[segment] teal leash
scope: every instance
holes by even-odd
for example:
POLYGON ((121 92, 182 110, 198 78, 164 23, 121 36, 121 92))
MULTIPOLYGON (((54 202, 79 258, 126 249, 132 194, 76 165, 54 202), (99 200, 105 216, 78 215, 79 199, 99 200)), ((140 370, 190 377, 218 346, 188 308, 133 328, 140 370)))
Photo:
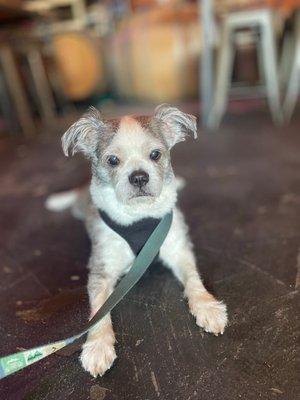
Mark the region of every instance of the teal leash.
POLYGON ((48 356, 69 345, 74 344, 75 341, 81 338, 87 333, 96 329, 102 318, 114 308, 131 289, 140 279, 146 271, 158 253, 170 229, 172 221, 172 211, 164 216, 152 233, 140 252, 135 259, 131 268, 127 274, 123 277, 115 289, 102 306, 88 323, 84 329, 78 334, 65 339, 19 352, 0 358, 0 379, 10 375, 48 356))

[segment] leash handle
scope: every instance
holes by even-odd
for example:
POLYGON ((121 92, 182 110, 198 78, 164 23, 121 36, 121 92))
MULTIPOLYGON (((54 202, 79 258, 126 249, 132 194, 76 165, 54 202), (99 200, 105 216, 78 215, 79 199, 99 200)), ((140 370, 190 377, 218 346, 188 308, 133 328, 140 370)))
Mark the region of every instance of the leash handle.
POLYGON ((0 358, 0 379, 10 375, 46 357, 71 344, 88 332, 96 329, 101 319, 115 307, 139 280, 148 268, 158 253, 171 227, 173 214, 171 212, 164 216, 152 233, 140 252, 135 259, 130 270, 121 280, 115 289, 105 302, 100 308, 95 315, 87 324, 85 328, 78 334, 65 339, 16 353, 0 358))

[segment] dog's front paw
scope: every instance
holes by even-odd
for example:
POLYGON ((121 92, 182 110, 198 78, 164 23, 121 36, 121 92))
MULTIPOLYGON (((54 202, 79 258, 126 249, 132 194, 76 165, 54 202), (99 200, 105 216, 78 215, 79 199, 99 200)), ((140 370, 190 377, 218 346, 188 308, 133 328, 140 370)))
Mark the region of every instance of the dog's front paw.
POLYGON ((219 334, 223 334, 225 328, 227 324, 227 311, 226 306, 223 302, 217 301, 212 295, 208 294, 199 294, 190 298, 189 304, 191 312, 195 317, 197 325, 204 329, 207 332, 212 333, 217 336, 219 334))
POLYGON ((117 356, 113 344, 104 340, 99 339, 95 340, 88 341, 83 345, 83 349, 80 358, 81 363, 84 369, 92 375, 92 376, 97 377, 98 375, 102 376, 112 365, 117 356))

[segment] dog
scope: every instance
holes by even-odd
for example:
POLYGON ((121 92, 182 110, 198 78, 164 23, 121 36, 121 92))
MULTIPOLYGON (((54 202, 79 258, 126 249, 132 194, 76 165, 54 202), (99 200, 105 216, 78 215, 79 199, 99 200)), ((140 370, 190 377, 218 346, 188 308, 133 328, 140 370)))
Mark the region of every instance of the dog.
MULTIPOLYGON (((159 252, 159 260, 170 269, 183 286, 191 314, 195 317, 198 326, 215 335, 223 334, 227 321, 226 305, 208 292, 201 281, 184 217, 176 204, 179 181, 175 178, 171 164, 170 151, 175 144, 185 140, 188 135, 197 137, 196 118, 172 106, 163 104, 157 107, 152 116, 125 116, 118 119, 105 120, 99 112, 93 108, 69 128, 62 137, 62 146, 66 156, 80 152, 90 160, 92 175, 89 189, 79 189, 50 196, 46 202, 46 208, 57 211, 72 208, 74 215, 84 221, 91 240, 92 250, 88 265, 90 271, 88 281, 88 291, 92 318, 111 293, 120 277, 128 272, 135 258, 134 252, 125 239, 118 234, 101 216, 101 212, 111 221, 123 227, 129 227, 139 221, 150 218, 159 219, 173 210, 173 221, 169 232, 159 252)), ((82 367, 93 376, 103 375, 112 365, 116 358, 115 345, 115 336, 110 315, 106 315, 95 329, 88 336, 80 357, 82 367)))

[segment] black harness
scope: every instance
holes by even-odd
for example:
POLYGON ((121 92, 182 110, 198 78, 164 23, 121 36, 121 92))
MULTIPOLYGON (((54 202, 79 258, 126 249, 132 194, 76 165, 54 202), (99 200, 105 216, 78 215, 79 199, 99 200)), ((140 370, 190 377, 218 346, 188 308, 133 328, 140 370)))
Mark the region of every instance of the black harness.
MULTIPOLYGON (((156 218, 145 218, 133 223, 133 224, 126 226, 120 224, 111 219, 103 210, 98 210, 101 218, 109 228, 110 228, 122 237, 129 245, 136 256, 143 247, 150 236, 161 220, 162 219, 156 218)), ((158 260, 156 255, 156 257, 154 261, 158 260)))

